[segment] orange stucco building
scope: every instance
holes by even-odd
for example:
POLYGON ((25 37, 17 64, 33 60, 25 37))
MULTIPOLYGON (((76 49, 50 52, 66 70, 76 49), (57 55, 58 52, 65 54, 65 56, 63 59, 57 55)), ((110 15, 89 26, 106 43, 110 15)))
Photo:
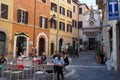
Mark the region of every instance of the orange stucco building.
POLYGON ((14 0, 13 5, 13 13, 14 13, 13 17, 12 34, 12 43, 13 57, 19 56, 20 54, 18 53, 23 52, 25 51, 25 55, 27 56, 32 53, 35 53, 40 56, 43 53, 41 52, 46 52, 46 54, 49 54, 48 48, 49 44, 49 29, 50 24, 49 20, 50 16, 50 0, 23 0, 25 1, 21 0, 14 0))

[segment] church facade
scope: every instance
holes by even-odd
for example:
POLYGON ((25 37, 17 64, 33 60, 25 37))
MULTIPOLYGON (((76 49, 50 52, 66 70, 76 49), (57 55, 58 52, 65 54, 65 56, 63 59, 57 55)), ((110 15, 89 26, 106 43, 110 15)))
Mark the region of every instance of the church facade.
MULTIPOLYGON (((80 23, 79 28, 79 34, 80 42, 81 44, 79 45, 82 45, 84 49, 95 50, 95 42, 98 41, 102 41, 102 28, 100 24, 100 20, 101 20, 100 16, 100 12, 97 10, 93 9, 92 5, 87 11, 83 10, 82 9, 82 13, 83 14, 79 14, 80 17, 81 15, 84 17, 82 18, 79 17, 79 23, 80 21, 79 25, 80 23)), ((87 6, 84 5, 86 4, 82 5, 78 8, 80 8, 85 9, 83 8, 87 6)))

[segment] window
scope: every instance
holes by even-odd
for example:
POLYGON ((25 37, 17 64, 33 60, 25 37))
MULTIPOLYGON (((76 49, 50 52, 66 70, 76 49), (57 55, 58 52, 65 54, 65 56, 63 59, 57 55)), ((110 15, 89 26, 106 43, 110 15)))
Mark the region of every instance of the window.
POLYGON ((67 0, 68 3, 71 4, 71 0, 67 0))
POLYGON ((76 20, 72 20, 72 27, 76 27, 75 28, 77 27, 77 21, 76 20))
POLYGON ((18 23, 21 23, 28 24, 28 12, 26 11, 20 10, 19 8, 18 13, 18 23))
POLYGON ((42 0, 43 3, 46 3, 46 0, 42 0))
POLYGON ((8 19, 8 5, 4 4, 1 4, 1 10, 0 17, 6 19, 8 19))
POLYGON ((51 28, 52 28, 56 29, 56 25, 57 21, 53 19, 51 19, 51 28))
POLYGON ((60 23, 60 30, 66 31, 65 30, 65 23, 61 22, 60 23))
POLYGON ((75 6, 73 6, 73 12, 75 12, 75 6))
POLYGON ((68 17, 72 18, 72 11, 68 10, 67 10, 67 17, 68 17))
POLYGON ((90 21, 89 24, 90 26, 94 26, 94 21, 90 21))
POLYGON ((72 32, 72 26, 69 24, 67 24, 67 32, 72 32))
POLYGON ((78 28, 82 28, 83 22, 82 21, 78 21, 78 28))
POLYGON ((49 19, 41 16, 40 17, 40 27, 43 28, 47 28, 48 20, 49 19))
POLYGON ((57 12, 57 5, 55 3, 51 3, 51 10, 57 12))
POLYGON ((79 14, 82 14, 82 8, 79 8, 79 14))
POLYGON ((60 14, 66 15, 65 14, 65 8, 64 8, 60 6, 60 14))

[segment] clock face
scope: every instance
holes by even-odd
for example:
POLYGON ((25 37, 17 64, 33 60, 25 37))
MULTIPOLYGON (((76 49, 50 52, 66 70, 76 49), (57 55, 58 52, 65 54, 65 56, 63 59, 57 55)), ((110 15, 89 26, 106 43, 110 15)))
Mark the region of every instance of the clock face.
POLYGON ((90 21, 89 24, 90 26, 94 26, 94 22, 92 21, 90 21))

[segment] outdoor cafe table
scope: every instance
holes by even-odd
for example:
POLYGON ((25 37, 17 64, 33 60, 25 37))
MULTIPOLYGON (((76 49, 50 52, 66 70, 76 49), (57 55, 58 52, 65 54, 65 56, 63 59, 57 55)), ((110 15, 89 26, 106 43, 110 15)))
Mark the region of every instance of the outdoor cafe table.
POLYGON ((55 64, 53 63, 49 63, 45 64, 41 64, 44 70, 48 72, 49 75, 51 73, 52 71, 53 76, 53 80, 55 80, 55 76, 54 69, 55 64), (50 70, 50 73, 49 72, 50 70))

